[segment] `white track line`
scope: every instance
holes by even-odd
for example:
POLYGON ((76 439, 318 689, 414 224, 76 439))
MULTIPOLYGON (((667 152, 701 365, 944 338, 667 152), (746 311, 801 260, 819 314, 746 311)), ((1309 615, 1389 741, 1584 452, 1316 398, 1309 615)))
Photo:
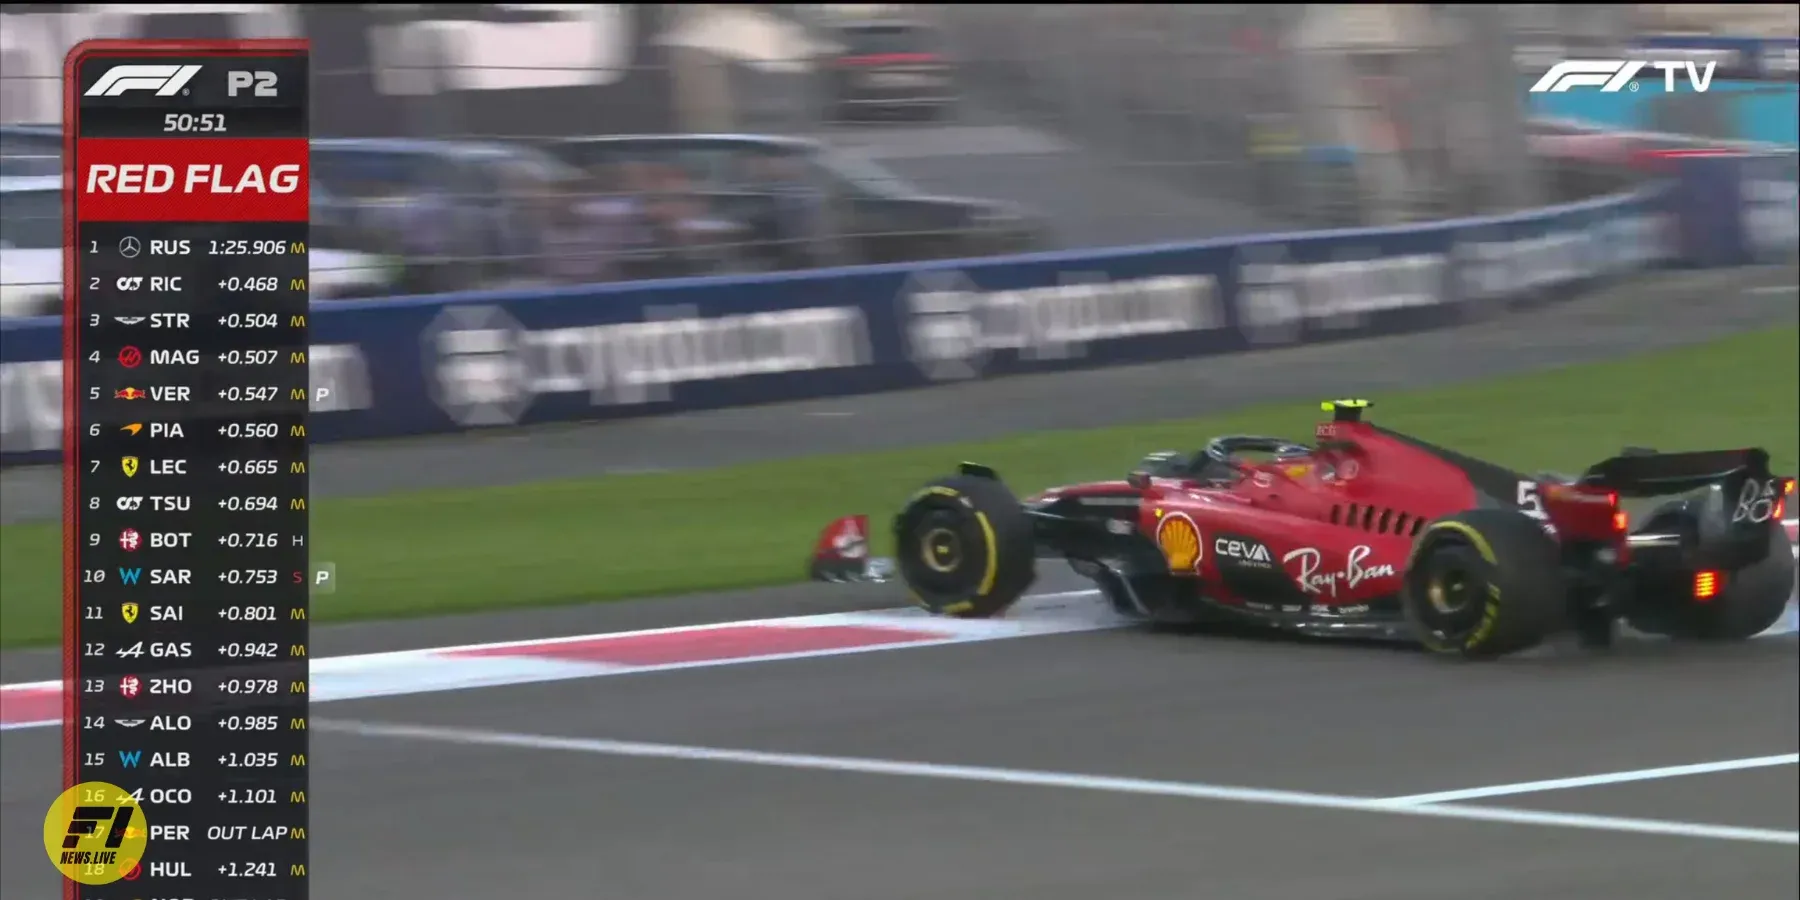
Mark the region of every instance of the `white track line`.
POLYGON ((466 745, 571 752, 609 756, 729 763, 753 766, 1042 787, 1266 805, 1643 834, 1778 845, 1800 845, 1800 832, 1698 823, 1445 804, 1400 805, 1377 799, 1292 791, 1054 772, 608 740, 431 726, 336 720, 313 720, 313 729, 367 737, 407 739, 466 745))
POLYGON ((1800 752, 1778 755, 1684 765, 1455 790, 1388 798, 1377 802, 1392 806, 1412 806, 1569 789, 1605 786, 1640 781, 1657 780, 1779 766, 1800 764, 1800 752))

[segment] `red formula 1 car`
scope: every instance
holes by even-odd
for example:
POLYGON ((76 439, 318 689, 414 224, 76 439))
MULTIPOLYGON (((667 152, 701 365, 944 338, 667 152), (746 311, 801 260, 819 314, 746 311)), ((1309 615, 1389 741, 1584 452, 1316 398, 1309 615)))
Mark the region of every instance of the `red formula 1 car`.
POLYGON ((1782 616, 1795 583, 1795 561, 1781 519, 1794 479, 1773 475, 1763 449, 1665 453, 1630 448, 1575 477, 1529 476, 1362 421, 1367 401, 1343 400, 1323 403, 1332 419, 1317 426, 1314 445, 1260 436, 1218 436, 1198 453, 1154 452, 1127 479, 1058 487, 1021 501, 986 467, 969 464, 913 494, 895 520, 894 561, 872 560, 855 516, 828 527, 812 562, 812 576, 824 580, 882 580, 895 569, 919 605, 937 614, 966 617, 998 616, 1028 589, 1041 556, 1064 558, 1123 614, 1171 623, 1244 622, 1307 633, 1410 640, 1438 653, 1487 658, 1527 649, 1553 633, 1572 629, 1590 647, 1609 644, 1620 620, 1643 632, 1701 639, 1745 639, 1766 630, 1782 616), (1665 497, 1633 526, 1621 504, 1626 498, 1665 497))

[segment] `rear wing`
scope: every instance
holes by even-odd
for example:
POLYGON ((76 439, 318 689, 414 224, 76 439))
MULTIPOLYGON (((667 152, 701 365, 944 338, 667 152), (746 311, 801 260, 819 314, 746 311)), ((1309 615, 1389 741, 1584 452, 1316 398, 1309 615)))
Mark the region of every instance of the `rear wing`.
POLYGON ((1668 453, 1642 452, 1621 454, 1591 466, 1580 478, 1579 484, 1610 490, 1627 497, 1647 497, 1685 493, 1720 484, 1728 493, 1740 489, 1746 480, 1753 479, 1762 485, 1770 481, 1769 454, 1761 448, 1668 453))

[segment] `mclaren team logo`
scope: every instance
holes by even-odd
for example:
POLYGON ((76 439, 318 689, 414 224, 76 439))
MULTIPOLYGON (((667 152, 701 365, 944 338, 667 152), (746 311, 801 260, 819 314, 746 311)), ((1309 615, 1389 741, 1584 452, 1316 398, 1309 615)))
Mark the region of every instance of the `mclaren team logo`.
POLYGON ((139 467, 139 458, 134 456, 126 456, 121 459, 121 468, 125 476, 129 478, 133 477, 137 474, 139 467))

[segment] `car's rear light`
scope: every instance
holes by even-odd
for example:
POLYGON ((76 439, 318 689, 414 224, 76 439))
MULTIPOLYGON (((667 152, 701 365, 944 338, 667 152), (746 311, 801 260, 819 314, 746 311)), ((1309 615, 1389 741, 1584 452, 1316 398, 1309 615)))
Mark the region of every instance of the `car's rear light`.
POLYGON ((1775 520, 1780 521, 1785 518, 1785 506, 1788 495, 1794 492, 1796 483, 1795 479, 1789 478, 1782 480, 1779 494, 1775 503, 1773 516, 1775 520))
POLYGON ((1618 510, 1613 513, 1612 520, 1613 527, 1615 531, 1622 533, 1629 531, 1629 514, 1622 510, 1618 510))
POLYGON ((1721 586, 1722 580, 1721 574, 1715 571, 1705 570, 1694 573, 1693 598, 1703 602, 1713 599, 1717 594, 1721 586))

